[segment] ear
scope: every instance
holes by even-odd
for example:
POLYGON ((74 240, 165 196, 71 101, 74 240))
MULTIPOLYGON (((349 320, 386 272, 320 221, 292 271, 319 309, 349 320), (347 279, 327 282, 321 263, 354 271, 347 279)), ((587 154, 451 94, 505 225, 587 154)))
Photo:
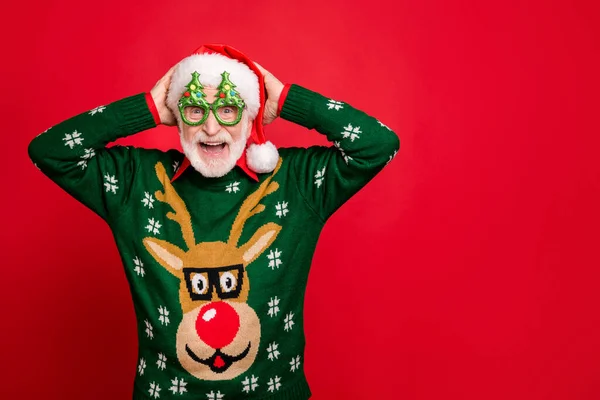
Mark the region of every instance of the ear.
POLYGON ((242 257, 246 264, 248 265, 261 255, 265 249, 271 245, 277 236, 282 227, 272 222, 271 222, 260 227, 248 242, 239 248, 244 252, 242 257))
POLYGON ((143 241, 144 246, 157 262, 161 264, 165 269, 178 278, 182 278, 183 259, 185 252, 178 247, 163 240, 152 238, 145 238, 143 241))

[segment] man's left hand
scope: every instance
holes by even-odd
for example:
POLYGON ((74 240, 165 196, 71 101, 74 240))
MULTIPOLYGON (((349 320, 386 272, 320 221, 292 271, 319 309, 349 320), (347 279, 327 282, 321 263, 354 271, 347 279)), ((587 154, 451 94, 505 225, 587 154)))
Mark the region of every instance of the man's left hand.
POLYGON ((257 63, 253 62, 261 72, 263 74, 266 88, 267 101, 266 100, 263 118, 263 124, 266 125, 270 123, 276 119, 279 99, 284 87, 283 83, 257 63))

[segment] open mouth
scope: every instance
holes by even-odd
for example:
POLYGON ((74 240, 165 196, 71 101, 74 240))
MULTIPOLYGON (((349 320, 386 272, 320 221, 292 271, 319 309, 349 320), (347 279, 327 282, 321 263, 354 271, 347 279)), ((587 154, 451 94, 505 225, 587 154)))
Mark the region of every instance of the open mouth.
POLYGON ((221 373, 227 370, 233 363, 242 359, 247 355, 250 349, 251 343, 249 342, 247 347, 243 352, 236 356, 231 356, 224 353, 218 348, 213 355, 207 359, 202 359, 197 356, 186 344, 186 351, 189 356, 195 361, 204 365, 207 365, 213 372, 217 373, 221 373))
POLYGON ((199 143, 202 150, 203 151, 209 154, 216 155, 222 153, 227 145, 225 142, 217 143, 201 143, 203 142, 199 143))

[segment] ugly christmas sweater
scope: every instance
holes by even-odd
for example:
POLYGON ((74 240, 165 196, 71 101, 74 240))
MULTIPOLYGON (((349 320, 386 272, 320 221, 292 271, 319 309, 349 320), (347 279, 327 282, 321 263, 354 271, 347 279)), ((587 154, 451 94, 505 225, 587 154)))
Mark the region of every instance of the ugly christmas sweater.
POLYGON ((281 109, 281 117, 327 135, 332 147, 280 148, 280 161, 273 173, 259 175, 258 183, 237 167, 221 178, 206 178, 192 168, 186 168, 177 179, 172 179, 185 156, 178 150, 163 151, 120 146, 106 147, 109 142, 154 127, 155 121, 143 94, 133 96, 73 117, 40 134, 29 145, 29 157, 44 174, 106 221, 112 230, 130 287, 136 313, 139 343, 139 356, 133 399, 191 399, 214 400, 245 399, 297 400, 310 398, 310 392, 303 370, 304 339, 303 326, 303 302, 309 269, 320 232, 329 216, 380 171, 395 155, 400 146, 397 136, 384 124, 345 103, 332 100, 293 84, 281 109))

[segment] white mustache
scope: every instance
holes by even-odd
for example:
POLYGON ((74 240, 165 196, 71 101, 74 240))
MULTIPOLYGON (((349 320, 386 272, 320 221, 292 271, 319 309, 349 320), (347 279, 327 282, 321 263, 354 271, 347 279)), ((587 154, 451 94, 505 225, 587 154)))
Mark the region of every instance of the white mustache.
POLYGON ((200 129, 194 136, 193 141, 196 145, 201 142, 204 143, 209 142, 213 143, 218 142, 223 142, 229 145, 233 143, 232 139, 230 135, 227 131, 223 130, 220 131, 215 135, 210 136, 206 134, 200 129))

